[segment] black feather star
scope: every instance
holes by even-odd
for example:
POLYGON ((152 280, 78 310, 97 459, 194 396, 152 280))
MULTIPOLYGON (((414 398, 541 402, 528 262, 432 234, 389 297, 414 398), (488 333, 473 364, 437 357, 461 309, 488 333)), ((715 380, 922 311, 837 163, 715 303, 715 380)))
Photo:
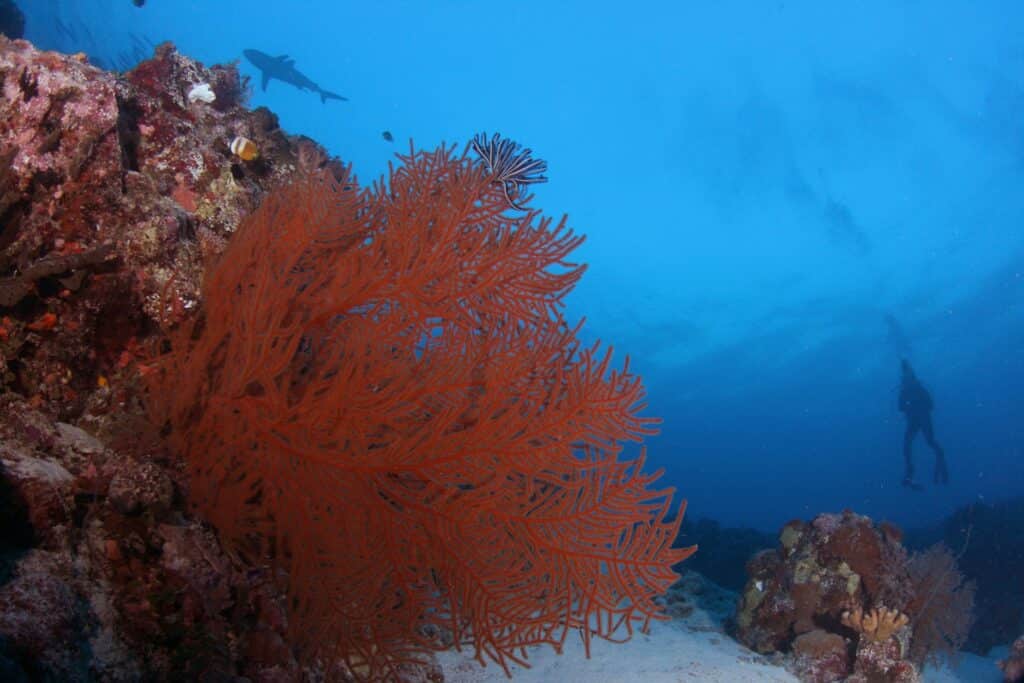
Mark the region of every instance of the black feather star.
POLYGON ((493 177, 492 182, 501 185, 506 199, 511 206, 522 211, 527 210, 515 202, 523 193, 526 186, 530 184, 547 182, 547 177, 540 175, 547 170, 547 162, 531 158, 532 150, 528 148, 520 150, 520 144, 508 139, 503 139, 496 133, 488 140, 486 133, 475 135, 470 146, 480 157, 493 177))

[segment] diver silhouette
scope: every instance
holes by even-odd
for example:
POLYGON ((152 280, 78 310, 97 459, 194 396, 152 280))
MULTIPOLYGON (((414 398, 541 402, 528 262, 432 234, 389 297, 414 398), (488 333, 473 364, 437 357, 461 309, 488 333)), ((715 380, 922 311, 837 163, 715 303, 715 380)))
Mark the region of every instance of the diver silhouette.
POLYGON ((935 454, 934 483, 939 484, 948 484, 948 473, 944 453, 935 438, 931 415, 933 404, 930 394, 917 378, 908 361, 904 358, 901 362, 902 378, 899 396, 899 410, 904 413, 907 421, 904 437, 903 450, 905 462, 905 475, 902 482, 903 486, 917 490, 922 490, 921 486, 913 481, 914 470, 912 455, 912 447, 913 441, 919 431, 923 433, 925 439, 935 454))

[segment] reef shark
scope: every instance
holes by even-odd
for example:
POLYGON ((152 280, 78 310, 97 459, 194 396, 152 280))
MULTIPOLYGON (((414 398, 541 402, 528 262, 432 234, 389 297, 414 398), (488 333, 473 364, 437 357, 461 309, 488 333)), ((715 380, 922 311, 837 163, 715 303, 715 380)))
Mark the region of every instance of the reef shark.
POLYGON ((302 90, 310 90, 319 94, 323 104, 329 99, 347 101, 347 98, 325 90, 295 68, 295 62, 288 55, 272 56, 255 49, 244 49, 243 56, 262 72, 262 90, 265 91, 270 80, 275 79, 292 85, 302 90))

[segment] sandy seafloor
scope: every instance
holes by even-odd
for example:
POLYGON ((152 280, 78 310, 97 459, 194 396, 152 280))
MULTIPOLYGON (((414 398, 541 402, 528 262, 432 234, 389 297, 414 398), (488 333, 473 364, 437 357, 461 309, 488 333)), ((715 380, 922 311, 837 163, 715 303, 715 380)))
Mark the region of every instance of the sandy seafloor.
MULTIPOLYGON (((797 678, 779 664, 746 648, 725 634, 724 621, 731 614, 730 599, 734 594, 718 589, 713 596, 705 595, 696 600, 700 605, 687 616, 652 624, 649 634, 636 633, 625 645, 596 640, 591 642, 591 657, 587 660, 581 638, 568 638, 561 656, 549 647, 537 647, 529 651, 530 668, 512 667, 513 683, 692 683, 697 682, 720 683, 798 682, 797 678)), ((964 652, 954 668, 924 669, 925 683, 1000 683, 1003 679, 996 665, 997 656, 985 658, 964 652)), ((447 683, 477 683, 509 680, 500 666, 490 663, 484 668, 473 657, 471 651, 457 652, 453 650, 438 655, 447 683)))

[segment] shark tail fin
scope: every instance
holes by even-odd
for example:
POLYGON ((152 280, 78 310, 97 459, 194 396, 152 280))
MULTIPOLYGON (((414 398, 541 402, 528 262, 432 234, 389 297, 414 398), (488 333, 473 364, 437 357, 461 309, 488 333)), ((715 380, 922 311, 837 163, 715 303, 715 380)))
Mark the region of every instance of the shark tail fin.
POLYGON ((336 94, 331 92, 320 89, 319 91, 320 98, 322 103, 326 103, 327 99, 334 99, 342 101, 347 101, 348 98, 336 94))

